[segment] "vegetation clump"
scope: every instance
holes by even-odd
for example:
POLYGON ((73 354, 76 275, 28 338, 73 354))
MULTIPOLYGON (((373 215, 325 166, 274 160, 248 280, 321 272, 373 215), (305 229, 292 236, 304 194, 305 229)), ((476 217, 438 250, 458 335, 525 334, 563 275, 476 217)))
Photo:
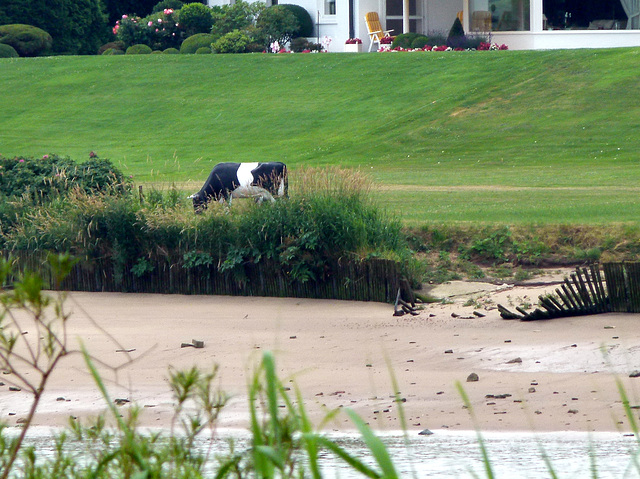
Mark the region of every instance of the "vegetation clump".
POLYGON ((31 25, 21 24, 0 25, 0 44, 4 44, 12 46, 20 56, 29 57, 42 55, 51 50, 53 40, 50 34, 40 28, 31 25))
POLYGON ((0 58, 15 58, 19 57, 19 55, 15 49, 11 46, 7 44, 1 43, 0 44, 0 58))
POLYGON ((195 54, 198 49, 204 47, 210 48, 212 43, 215 41, 215 37, 213 35, 204 33, 198 33, 187 38, 182 44, 180 48, 180 54, 195 54))

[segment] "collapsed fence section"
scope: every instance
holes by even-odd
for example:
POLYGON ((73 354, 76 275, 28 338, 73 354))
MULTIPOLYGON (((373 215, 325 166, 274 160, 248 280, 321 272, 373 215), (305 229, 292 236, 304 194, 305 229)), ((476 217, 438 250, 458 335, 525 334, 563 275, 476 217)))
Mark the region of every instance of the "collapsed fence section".
POLYGON ((529 313, 520 307, 516 307, 517 312, 513 312, 499 304, 498 306, 502 319, 516 319, 527 321, 612 312, 640 313, 640 263, 625 263, 602 263, 602 269, 605 275, 603 280, 599 264, 593 264, 586 268, 576 268, 576 272, 565 279, 562 285, 556 289, 554 294, 539 295, 539 307, 529 313))
MULTIPOLYGON (((394 261, 376 258, 363 260, 351 259, 340 259, 326 260, 320 273, 304 281, 296 280, 286 269, 274 262, 247 263, 231 271, 221 271, 215 264, 190 267, 168 258, 160 258, 154 261, 146 260, 145 272, 136 272, 135 268, 125 267, 108 258, 100 258, 78 261, 60 286, 56 285, 46 265, 46 253, 11 252, 16 268, 40 272, 45 288, 75 291, 217 295, 290 297, 368 301, 393 302, 400 288, 403 292, 403 297, 412 297, 406 280, 402 280, 400 264, 394 261)), ((9 253, 3 253, 4 258, 9 257, 9 253)))

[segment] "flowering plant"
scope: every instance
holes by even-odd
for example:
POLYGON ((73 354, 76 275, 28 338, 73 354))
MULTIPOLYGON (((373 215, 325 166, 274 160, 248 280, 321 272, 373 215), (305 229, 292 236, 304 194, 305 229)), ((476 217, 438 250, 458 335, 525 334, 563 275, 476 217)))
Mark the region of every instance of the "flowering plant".
POLYGON ((362 44, 362 40, 358 38, 350 38, 345 41, 345 44, 362 44))
POLYGON ((384 44, 387 45, 392 44, 395 38, 396 37, 389 36, 385 36, 380 39, 380 44, 384 44))
POLYGON ((493 50, 491 51, 500 50, 508 50, 508 46, 505 44, 499 45, 495 43, 483 42, 481 42, 477 49, 478 50, 484 51, 493 50))
POLYGON ((327 52, 332 41, 332 38, 328 36, 325 35, 321 42, 323 50, 323 51, 327 52))
POLYGON ((113 29, 118 39, 124 43, 126 47, 136 44, 145 44, 149 46, 153 49, 159 49, 163 50, 172 47, 179 47, 184 37, 184 28, 178 23, 176 14, 173 9, 167 8, 160 12, 155 13, 148 16, 143 19, 139 17, 127 15, 123 15, 121 20, 117 21, 113 29))

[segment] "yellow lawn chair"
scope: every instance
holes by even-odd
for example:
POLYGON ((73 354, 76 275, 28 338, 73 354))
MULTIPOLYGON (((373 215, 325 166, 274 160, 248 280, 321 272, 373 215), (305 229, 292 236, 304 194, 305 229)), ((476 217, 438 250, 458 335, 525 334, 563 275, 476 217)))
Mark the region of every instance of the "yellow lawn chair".
POLYGON ((365 20, 370 40, 369 52, 371 52, 374 43, 378 43, 378 50, 380 47, 380 41, 383 37, 387 37, 394 30, 383 30, 379 17, 377 12, 368 12, 365 16, 365 20))

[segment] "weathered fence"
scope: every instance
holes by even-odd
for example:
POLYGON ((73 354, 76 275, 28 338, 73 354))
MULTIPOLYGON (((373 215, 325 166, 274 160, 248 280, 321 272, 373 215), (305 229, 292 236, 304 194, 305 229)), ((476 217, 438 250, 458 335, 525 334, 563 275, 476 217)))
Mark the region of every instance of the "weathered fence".
POLYGON ((612 312, 640 313, 640 263, 634 262, 623 263, 603 263, 604 281, 598 264, 591 265, 587 268, 577 268, 575 273, 564 279, 564 283, 552 294, 539 296, 540 307, 530 312, 516 306, 516 313, 510 311, 502 305, 498 305, 501 315, 505 319, 518 319, 526 321, 612 312))
MULTIPOLYGON (((302 282, 294 279, 278 264, 265 261, 258 263, 248 263, 233 271, 222 272, 214 265, 187 268, 178 262, 163 258, 147 262, 150 270, 142 274, 135 274, 130 265, 124 267, 109 259, 79 260, 59 289, 75 291, 219 295, 291 297, 393 302, 399 289, 405 289, 407 281, 401 281, 400 267, 397 262, 383 259, 351 260, 327 260, 319 277, 302 282)), ((41 273, 46 288, 54 289, 53 279, 46 265, 46 254, 11 252, 18 269, 27 269, 41 273)), ((402 294, 410 298, 410 292, 402 294)))

